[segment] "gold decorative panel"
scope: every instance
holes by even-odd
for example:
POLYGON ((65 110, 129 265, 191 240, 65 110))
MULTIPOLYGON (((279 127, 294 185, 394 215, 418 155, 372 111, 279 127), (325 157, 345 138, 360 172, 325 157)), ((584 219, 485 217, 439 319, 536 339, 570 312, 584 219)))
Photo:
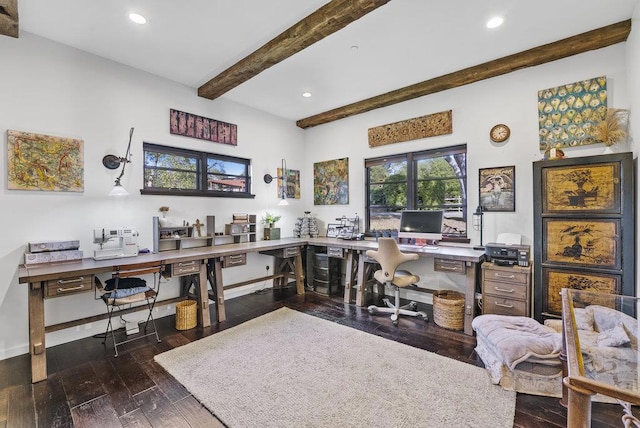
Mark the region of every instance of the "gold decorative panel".
POLYGON ((395 143, 436 136, 450 134, 452 133, 452 110, 450 110, 384 125, 373 128, 369 128, 368 133, 369 147, 375 147, 395 143))

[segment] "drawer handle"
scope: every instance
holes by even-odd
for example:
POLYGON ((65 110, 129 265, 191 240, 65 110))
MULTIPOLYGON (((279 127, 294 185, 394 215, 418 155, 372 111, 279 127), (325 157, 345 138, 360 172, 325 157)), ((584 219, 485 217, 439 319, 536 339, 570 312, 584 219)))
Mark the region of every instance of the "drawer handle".
POLYGON ((58 288, 57 291, 58 294, 74 291, 78 290, 82 290, 84 288, 83 284, 78 286, 66 288, 58 288))
POLYGON ((493 288, 497 291, 509 293, 512 293, 516 290, 512 289, 503 289, 496 286, 493 288))
POLYGON ((195 261, 192 261, 188 262, 182 262, 178 263, 179 268, 180 267, 187 266, 191 266, 195 265, 196 262, 195 261))
POLYGON ((500 304, 502 303, 495 302, 495 305, 501 307, 511 309, 515 306, 514 305, 500 304))
POLYGON ((84 277, 77 277, 79 278, 64 280, 59 280, 58 279, 57 284, 68 284, 80 282, 84 281, 84 277))
POLYGON ((499 278, 510 279, 514 279, 515 277, 516 276, 512 274, 510 275, 502 275, 499 273, 494 273, 495 277, 499 278))
POLYGON ((193 272, 196 270, 192 268, 184 269, 180 269, 179 267, 178 272, 179 273, 189 272, 193 272))
POLYGON ((458 266, 452 266, 442 265, 441 264, 440 269, 447 270, 451 270, 456 271, 460 270, 458 266))

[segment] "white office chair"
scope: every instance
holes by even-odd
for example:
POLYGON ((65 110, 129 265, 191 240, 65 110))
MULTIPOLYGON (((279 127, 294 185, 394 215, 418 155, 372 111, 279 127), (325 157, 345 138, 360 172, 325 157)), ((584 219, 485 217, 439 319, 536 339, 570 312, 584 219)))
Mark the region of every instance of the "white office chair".
POLYGON ((370 314, 381 313, 390 313, 393 324, 398 326, 398 321, 399 315, 403 315, 415 317, 420 316, 426 321, 428 318, 426 313, 422 311, 416 311, 417 303, 413 301, 403 306, 400 306, 400 300, 399 289, 417 283, 420 277, 403 270, 397 270, 398 266, 406 262, 419 259, 418 254, 401 253, 394 238, 378 238, 378 250, 367 250, 366 255, 374 259, 381 265, 381 269, 374 272, 374 278, 379 282, 388 286, 393 286, 395 290, 395 304, 393 304, 386 298, 382 299, 386 307, 380 307, 373 305, 369 306, 368 310, 370 314))

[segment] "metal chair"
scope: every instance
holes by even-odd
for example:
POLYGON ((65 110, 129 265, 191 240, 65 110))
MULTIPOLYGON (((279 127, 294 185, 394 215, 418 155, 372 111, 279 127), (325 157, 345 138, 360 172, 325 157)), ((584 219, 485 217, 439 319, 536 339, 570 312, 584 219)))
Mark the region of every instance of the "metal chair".
POLYGON ((382 299, 386 307, 380 307, 373 305, 369 306, 368 310, 370 314, 381 313, 391 313, 390 317, 394 325, 398 325, 398 321, 399 315, 403 315, 415 317, 420 315, 425 321, 429 318, 426 313, 422 311, 416 311, 417 307, 417 303, 413 301, 403 306, 400 306, 400 300, 399 289, 415 284, 420 280, 419 276, 410 273, 402 270, 397 270, 398 266, 406 262, 419 259, 418 254, 401 253, 394 238, 378 238, 378 250, 367 250, 366 255, 374 259, 381 265, 381 269, 374 272, 374 278, 379 282, 388 286, 392 286, 395 290, 395 304, 393 304, 386 298, 382 299))
POLYGON ((118 357, 118 346, 136 340, 155 335, 157 342, 160 342, 152 312, 159 292, 161 276, 165 266, 163 262, 156 261, 122 266, 118 266, 112 274, 112 278, 106 281, 104 286, 96 276, 96 291, 101 294, 95 298, 103 300, 107 307, 108 315, 108 322, 104 337, 103 344, 110 335, 114 345, 115 357, 118 357), (134 305, 145 301, 148 314, 146 321, 141 321, 137 324, 144 322, 143 330, 135 334, 135 337, 117 342, 113 321, 113 316, 135 311, 134 305), (147 285, 147 281, 138 276, 153 274, 154 280, 151 286, 147 285), (146 332, 150 322, 154 331, 146 332))

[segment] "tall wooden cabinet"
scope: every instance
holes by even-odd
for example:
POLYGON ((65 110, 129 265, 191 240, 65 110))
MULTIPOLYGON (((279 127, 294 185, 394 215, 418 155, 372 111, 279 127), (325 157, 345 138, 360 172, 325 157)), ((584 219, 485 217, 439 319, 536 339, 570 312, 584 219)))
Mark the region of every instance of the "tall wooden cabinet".
POLYGON ((635 295, 635 231, 634 162, 631 152, 614 154, 533 162, 534 208, 534 315, 537 320, 561 317, 561 304, 560 289, 567 288, 614 294, 635 295))

